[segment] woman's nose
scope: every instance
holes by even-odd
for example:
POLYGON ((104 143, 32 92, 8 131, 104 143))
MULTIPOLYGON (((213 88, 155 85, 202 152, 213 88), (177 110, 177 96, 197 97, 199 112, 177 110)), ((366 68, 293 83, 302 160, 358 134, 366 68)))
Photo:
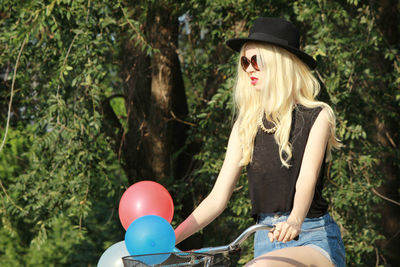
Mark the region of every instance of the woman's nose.
POLYGON ((257 72, 256 71, 252 65, 250 63, 246 70, 246 72, 251 73, 257 72))

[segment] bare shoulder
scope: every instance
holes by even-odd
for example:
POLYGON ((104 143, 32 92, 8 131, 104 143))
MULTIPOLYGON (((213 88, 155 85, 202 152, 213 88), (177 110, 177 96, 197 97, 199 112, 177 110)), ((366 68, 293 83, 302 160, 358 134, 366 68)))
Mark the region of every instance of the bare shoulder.
POLYGON ((232 130, 233 131, 238 131, 239 124, 238 120, 236 120, 233 125, 232 130))
POLYGON ((321 142, 327 142, 327 139, 330 134, 331 129, 332 125, 332 115, 329 109, 324 107, 319 113, 312 127, 310 132, 309 139, 317 139, 317 140, 321 139, 321 142))
POLYGON ((323 107, 321 111, 319 113, 313 126, 313 128, 316 127, 330 127, 332 119, 332 115, 330 110, 328 108, 324 107, 323 107))
POLYGON ((327 107, 323 107, 318 116, 318 117, 322 117, 327 120, 330 120, 331 114, 328 108, 327 107))
POLYGON ((235 121, 231 131, 230 138, 234 138, 238 139, 239 137, 239 122, 237 121, 235 121))

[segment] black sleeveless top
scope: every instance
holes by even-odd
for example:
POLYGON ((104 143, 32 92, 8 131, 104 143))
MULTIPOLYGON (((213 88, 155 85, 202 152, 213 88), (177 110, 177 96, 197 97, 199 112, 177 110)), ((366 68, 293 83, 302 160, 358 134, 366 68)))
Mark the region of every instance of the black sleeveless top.
MULTIPOLYGON (((249 186, 249 190, 252 206, 252 214, 255 218, 260 213, 290 212, 293 207, 295 188, 301 165, 305 148, 308 138, 310 130, 322 108, 321 107, 310 109, 298 105, 293 111, 293 115, 289 142, 292 144, 292 158, 289 162, 290 166, 289 169, 282 165, 279 155, 279 147, 275 141, 273 134, 268 134, 259 129, 255 138, 253 156, 252 162, 247 167, 247 173, 249 186)), ((307 216, 309 218, 313 218, 323 216, 327 210, 329 204, 322 198, 322 193, 325 170, 325 165, 323 162, 316 185, 314 197, 307 216)), ((272 128, 272 123, 268 122, 264 119, 265 128, 272 128)))

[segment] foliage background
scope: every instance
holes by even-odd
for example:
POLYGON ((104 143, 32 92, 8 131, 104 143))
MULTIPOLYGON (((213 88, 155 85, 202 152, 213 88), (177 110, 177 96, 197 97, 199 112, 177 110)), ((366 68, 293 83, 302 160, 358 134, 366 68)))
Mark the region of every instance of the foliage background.
MULTIPOLYGON (((117 216, 118 200, 131 183, 150 178, 140 175, 141 162, 132 163, 120 148, 125 137, 139 129, 131 127, 126 93, 130 90, 123 73, 124 48, 127 43, 132 43, 131 51, 144 53, 150 59, 164 54, 151 39, 149 25, 154 17, 168 19, 179 26, 177 54, 187 99, 188 114, 178 120, 187 126, 184 146, 174 151, 171 161, 178 161, 179 155, 186 155, 189 167, 184 173, 172 172, 162 178, 152 177, 170 190, 175 203, 174 227, 181 222, 211 189, 222 163, 232 121, 233 109, 231 95, 235 72, 236 55, 225 46, 224 41, 232 37, 243 35, 257 16, 280 16, 295 22, 303 33, 302 47, 319 61, 318 69, 315 73, 326 85, 320 97, 332 105, 338 117, 338 134, 344 145, 343 149, 335 152, 333 161, 329 163, 325 193, 332 203, 330 211, 341 227, 349 266, 399 266, 399 171, 400 165, 398 124, 400 116, 399 7, 398 1, 326 1, 322 0, 276 1, 191 0, 183 1, 94 1, 86 0, 22 1, 0 0, 0 99, 1 137, 5 142, 0 151, 0 215, 0 266, 94 266, 103 252, 111 245, 123 239, 124 233, 117 216), (113 127, 106 110, 110 105, 120 124, 113 127), (173 13, 161 12, 166 7, 173 13)), ((226 244, 252 223, 245 175, 243 173, 227 210, 216 221, 181 246, 189 248, 226 244)), ((247 242, 240 259, 233 259, 241 265, 251 258, 251 242, 247 242)))

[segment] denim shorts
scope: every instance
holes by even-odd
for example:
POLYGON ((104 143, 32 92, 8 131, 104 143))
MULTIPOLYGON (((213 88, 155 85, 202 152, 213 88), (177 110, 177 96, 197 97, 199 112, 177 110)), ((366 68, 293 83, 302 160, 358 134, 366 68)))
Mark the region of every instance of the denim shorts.
MULTIPOLYGON (((317 218, 305 218, 301 228, 301 232, 298 240, 293 240, 285 243, 277 241, 271 243, 268 237, 268 231, 266 230, 257 231, 254 240, 254 258, 255 258, 264 254, 278 249, 290 247, 305 246, 310 246, 318 250, 325 256, 337 267, 345 267, 345 251, 339 228, 335 221, 331 217, 328 212, 324 215, 317 218)), ((289 213, 284 213, 280 215, 276 214, 260 214, 258 217, 258 224, 274 225, 280 222, 284 222, 288 219, 289 213)))

